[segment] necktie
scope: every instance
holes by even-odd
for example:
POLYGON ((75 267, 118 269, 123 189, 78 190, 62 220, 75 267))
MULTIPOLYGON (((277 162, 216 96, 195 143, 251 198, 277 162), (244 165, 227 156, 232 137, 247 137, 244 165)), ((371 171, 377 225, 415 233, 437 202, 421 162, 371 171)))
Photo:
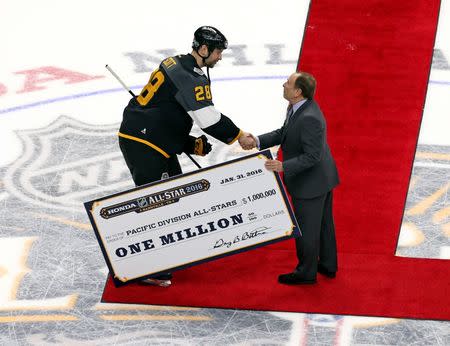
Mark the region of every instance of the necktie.
POLYGON ((293 106, 290 104, 287 109, 286 124, 288 124, 293 114, 293 106))

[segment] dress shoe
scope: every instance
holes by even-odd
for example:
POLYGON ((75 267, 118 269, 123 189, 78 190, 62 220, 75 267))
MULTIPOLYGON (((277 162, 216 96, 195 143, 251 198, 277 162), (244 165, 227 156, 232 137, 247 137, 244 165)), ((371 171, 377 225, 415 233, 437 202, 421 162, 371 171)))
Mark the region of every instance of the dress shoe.
POLYGON ((316 279, 308 279, 304 278, 299 274, 295 272, 279 275, 278 279, 279 283, 292 285, 301 284, 314 284, 316 283, 316 279))
POLYGON ((335 278, 336 276, 336 272, 334 271, 329 271, 321 265, 319 263, 317 270, 319 273, 323 275, 328 277, 329 278, 335 278))

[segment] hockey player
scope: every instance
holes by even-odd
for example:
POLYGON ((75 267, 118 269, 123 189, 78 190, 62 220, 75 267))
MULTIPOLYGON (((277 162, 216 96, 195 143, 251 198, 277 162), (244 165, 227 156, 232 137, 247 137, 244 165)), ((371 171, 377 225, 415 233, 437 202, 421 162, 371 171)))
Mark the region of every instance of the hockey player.
MULTIPOLYGON (((193 50, 190 54, 173 56, 163 60, 159 66, 151 75, 148 83, 137 97, 131 99, 124 110, 119 136, 119 145, 134 182, 138 186, 183 173, 176 155, 184 152, 204 156, 212 150, 205 134, 197 138, 189 135, 194 122, 207 134, 228 145, 249 135, 239 129, 228 117, 222 114, 214 107, 210 86, 209 71, 222 57, 222 51, 227 48, 227 40, 219 30, 210 26, 202 26, 195 31, 192 46, 193 50), (207 77, 203 71, 202 67, 207 67, 207 77)), ((170 285, 171 274, 157 276, 147 282, 166 286, 170 285)))

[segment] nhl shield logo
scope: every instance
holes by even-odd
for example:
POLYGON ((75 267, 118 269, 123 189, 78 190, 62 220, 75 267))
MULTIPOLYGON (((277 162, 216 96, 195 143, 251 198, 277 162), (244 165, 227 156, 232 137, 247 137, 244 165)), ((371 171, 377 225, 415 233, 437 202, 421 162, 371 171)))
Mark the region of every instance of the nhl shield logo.
POLYGON ((137 201, 139 208, 144 208, 148 206, 148 203, 146 198, 138 198, 137 201))
POLYGON ((120 191, 134 186, 130 174, 122 157, 117 140, 117 131, 118 125, 90 125, 66 116, 62 116, 46 127, 38 129, 17 131, 23 145, 23 151, 21 157, 9 167, 4 178, 5 189, 19 199, 41 207, 83 212, 83 202, 104 195, 120 191))

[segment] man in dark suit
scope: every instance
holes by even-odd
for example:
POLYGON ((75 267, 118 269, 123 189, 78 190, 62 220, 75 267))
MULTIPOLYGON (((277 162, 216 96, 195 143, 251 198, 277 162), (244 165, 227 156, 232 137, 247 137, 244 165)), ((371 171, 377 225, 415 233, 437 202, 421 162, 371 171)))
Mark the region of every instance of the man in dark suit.
POLYGON ((285 123, 281 128, 258 137, 248 136, 246 142, 241 146, 245 149, 250 149, 256 146, 260 149, 265 149, 280 144, 283 155, 283 161, 275 160, 268 160, 265 165, 268 170, 279 172, 284 172, 284 180, 286 188, 291 195, 295 214, 302 232, 302 236, 296 239, 296 248, 298 260, 298 265, 292 273, 280 275, 278 279, 281 284, 315 284, 317 272, 331 278, 335 277, 337 269, 337 259, 335 234, 332 210, 332 190, 339 182, 337 170, 326 139, 326 121, 318 105, 313 98, 316 86, 316 82, 313 76, 304 72, 299 72, 291 75, 283 85, 284 91, 284 98, 289 101, 288 113, 285 123))

